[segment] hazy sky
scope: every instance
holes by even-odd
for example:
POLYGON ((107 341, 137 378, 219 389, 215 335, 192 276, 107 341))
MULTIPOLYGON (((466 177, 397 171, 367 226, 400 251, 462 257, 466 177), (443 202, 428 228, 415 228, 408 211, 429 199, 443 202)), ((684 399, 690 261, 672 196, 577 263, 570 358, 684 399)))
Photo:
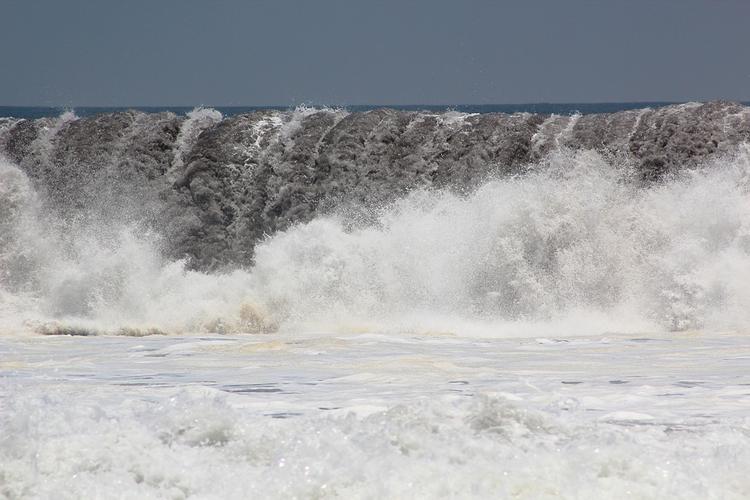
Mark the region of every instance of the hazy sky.
POLYGON ((0 105, 177 105, 408 104, 636 101, 729 99, 750 100, 750 0, 413 0, 387 1, 325 0, 0 0, 0 105))

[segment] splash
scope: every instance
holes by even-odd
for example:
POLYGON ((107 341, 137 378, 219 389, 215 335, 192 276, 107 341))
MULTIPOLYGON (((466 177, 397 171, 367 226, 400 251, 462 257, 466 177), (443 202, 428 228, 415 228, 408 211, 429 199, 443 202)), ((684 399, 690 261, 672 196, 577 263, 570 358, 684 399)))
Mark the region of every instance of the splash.
POLYGON ((262 296, 287 320, 302 323, 315 319, 325 323, 333 319, 373 324, 375 328, 478 330, 490 335, 546 329, 574 334, 606 331, 679 330, 702 328, 743 328, 750 320, 745 304, 750 297, 750 289, 742 278, 750 269, 750 201, 748 197, 748 149, 735 156, 646 189, 634 182, 627 162, 616 163, 592 152, 557 151, 522 177, 490 181, 469 195, 421 190, 381 211, 374 226, 350 228, 345 214, 319 219, 275 236, 259 246, 253 274, 262 296))
POLYGON ((590 151, 557 150, 519 176, 491 180, 470 193, 420 189, 391 204, 374 209, 366 224, 343 210, 270 236, 256 247, 253 267, 216 274, 188 270, 185 261, 164 258, 160 235, 134 221, 102 226, 58 220, 46 211, 25 175, 7 161, 0 162, 0 265, 0 328, 4 333, 27 331, 68 334, 266 333, 278 330, 435 332, 493 336, 538 335, 541 331, 567 334, 702 329, 742 329, 750 325, 750 286, 745 278, 750 272, 750 149, 746 148, 654 185, 641 186, 627 161, 590 151))
POLYGON ((6 162, 0 162, 0 203, 6 208, 0 218, 0 261, 2 268, 0 279, 0 327, 4 332, 31 331, 39 333, 89 335, 103 333, 138 335, 153 333, 186 333, 212 331, 260 331, 264 328, 248 309, 248 303, 243 298, 246 290, 250 290, 248 274, 242 271, 212 275, 187 270, 184 260, 169 261, 162 257, 160 236, 138 224, 124 222, 110 226, 94 226, 91 219, 63 220, 44 212, 43 206, 23 172, 6 162))
POLYGON ((179 172, 185 167, 185 163, 187 156, 197 140, 201 132, 218 123, 223 119, 223 115, 218 111, 212 108, 198 107, 187 113, 187 117, 182 124, 180 131, 175 141, 174 156, 170 170, 168 174, 169 180, 173 182, 177 179, 177 172, 179 172))

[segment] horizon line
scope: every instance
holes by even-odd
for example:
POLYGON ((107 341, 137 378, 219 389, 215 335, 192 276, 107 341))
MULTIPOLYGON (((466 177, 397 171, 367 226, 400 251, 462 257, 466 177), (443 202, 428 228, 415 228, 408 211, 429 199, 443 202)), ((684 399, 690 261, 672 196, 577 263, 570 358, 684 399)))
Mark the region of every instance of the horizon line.
POLYGON ((420 106, 433 107, 448 107, 452 106, 471 107, 494 106, 524 106, 547 105, 595 105, 618 104, 675 104, 721 102, 733 102, 748 104, 750 100, 730 99, 706 99, 704 100, 654 100, 632 101, 548 101, 505 103, 377 103, 370 104, 366 103, 329 104, 325 103, 267 104, 150 104, 104 105, 100 104, 92 105, 56 105, 0 104, 0 108, 34 108, 67 109, 86 108, 90 109, 123 108, 268 108, 282 109, 308 106, 309 107, 327 107, 336 108, 359 107, 381 108, 396 107, 416 107, 420 106))

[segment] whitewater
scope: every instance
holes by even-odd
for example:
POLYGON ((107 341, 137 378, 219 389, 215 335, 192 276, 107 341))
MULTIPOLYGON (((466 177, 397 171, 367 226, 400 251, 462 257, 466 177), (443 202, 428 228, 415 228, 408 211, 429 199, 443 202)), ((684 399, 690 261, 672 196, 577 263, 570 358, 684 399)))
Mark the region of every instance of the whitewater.
POLYGON ((689 104, 602 114, 551 115, 297 108, 227 117, 215 110, 198 108, 187 114, 124 112, 81 118, 70 112, 52 118, 0 120, 0 496, 7 498, 476 498, 745 498, 750 495, 750 379, 747 334, 750 318, 750 112, 735 103, 689 104))

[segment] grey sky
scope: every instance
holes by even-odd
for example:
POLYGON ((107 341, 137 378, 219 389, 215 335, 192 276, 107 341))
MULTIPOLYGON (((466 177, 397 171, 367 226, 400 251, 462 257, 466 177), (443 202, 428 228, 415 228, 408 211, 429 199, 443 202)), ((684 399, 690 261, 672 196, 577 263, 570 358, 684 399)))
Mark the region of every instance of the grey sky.
POLYGON ((0 105, 248 105, 313 103, 348 104, 406 104, 633 101, 730 99, 750 100, 750 0, 566 0, 464 1, 247 0, 0 0, 0 105))

